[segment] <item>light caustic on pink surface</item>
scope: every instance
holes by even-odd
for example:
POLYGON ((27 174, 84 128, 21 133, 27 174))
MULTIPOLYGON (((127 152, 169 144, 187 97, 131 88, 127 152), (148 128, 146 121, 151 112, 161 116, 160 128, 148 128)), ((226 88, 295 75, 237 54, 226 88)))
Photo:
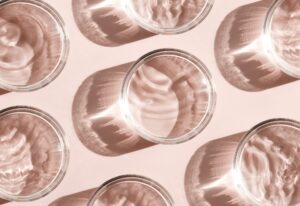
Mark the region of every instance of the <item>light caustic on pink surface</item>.
POLYGON ((296 67, 300 67, 300 2, 297 0, 284 0, 278 7, 274 12, 271 27, 271 34, 275 49, 280 58, 281 58, 285 61, 292 66, 296 67))
POLYGON ((153 0, 147 0, 149 1, 141 0, 133 0, 130 1, 132 5, 134 10, 141 20, 146 23, 155 27, 164 28, 176 28, 180 27, 189 23, 199 16, 207 4, 207 0, 159 0, 161 1, 153 0))
POLYGON ((262 129, 252 136, 250 140, 245 145, 242 152, 240 168, 243 182, 242 184, 250 199, 255 200, 261 204, 258 205, 273 206, 295 206, 300 204, 299 192, 300 182, 299 176, 300 166, 300 129, 286 125, 274 125, 262 129))
POLYGON ((0 79, 4 84, 21 85, 28 85, 36 83, 42 80, 52 72, 60 61, 62 49, 62 40, 60 32, 54 19, 42 9, 37 6, 28 3, 14 2, 0 6, 0 79))
POLYGON ((5 115, 0 120, 0 192, 10 195, 18 195, 27 196, 38 192, 46 188, 55 178, 60 168, 62 156, 60 144, 57 134, 50 125, 40 118, 30 114, 20 113, 5 115))
POLYGON ((154 136, 176 138, 189 132, 196 128, 203 119, 207 112, 209 105, 209 99, 210 85, 204 74, 199 70, 195 64, 184 58, 172 55, 161 55, 148 60, 139 67, 132 78, 130 83, 128 96, 129 102, 129 109, 135 122, 141 128, 154 136))
POLYGON ((98 197, 93 206, 168 206, 165 201, 166 201, 157 191, 150 187, 144 184, 136 182, 124 182, 118 183, 111 186, 98 197))

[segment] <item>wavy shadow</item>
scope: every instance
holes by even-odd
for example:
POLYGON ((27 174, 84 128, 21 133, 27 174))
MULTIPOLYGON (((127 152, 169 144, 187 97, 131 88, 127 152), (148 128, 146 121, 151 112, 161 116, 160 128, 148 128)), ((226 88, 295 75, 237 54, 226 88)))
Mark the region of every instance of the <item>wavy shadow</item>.
POLYGON ((231 172, 235 151, 240 140, 245 133, 243 132, 214 140, 209 142, 198 149, 194 154, 187 167, 185 177, 185 189, 188 201, 190 206, 197 206, 201 205, 206 206, 250 206, 237 192, 234 187, 233 182, 232 172, 231 172))
POLYGON ((117 46, 129 43, 150 37, 156 34, 145 30, 135 23, 135 21, 131 19, 120 5, 122 0, 72 0, 73 12, 75 20, 79 29, 83 35, 93 42, 100 45, 107 46, 117 46))
POLYGON ((281 71, 279 67, 274 64, 266 55, 263 48, 263 41, 261 37, 261 32, 263 31, 264 19, 273 0, 262 0, 239 7, 226 16, 222 22, 217 32, 215 40, 215 55, 219 69, 226 80, 234 86, 242 90, 249 91, 259 91, 268 89, 295 81, 296 79, 287 75, 281 71))
POLYGON ((70 195, 62 197, 54 201, 47 206, 86 206, 89 200, 96 191, 98 189, 91 189, 89 190, 88 190, 80 192, 70 195))
POLYGON ((121 88, 123 80, 132 63, 129 63, 99 71, 93 74, 86 79, 79 88, 75 96, 72 109, 74 127, 79 138, 86 147, 97 154, 108 156, 115 156, 125 154, 155 145, 134 134, 136 133, 126 125, 121 115, 119 102, 119 97, 121 92, 121 88))

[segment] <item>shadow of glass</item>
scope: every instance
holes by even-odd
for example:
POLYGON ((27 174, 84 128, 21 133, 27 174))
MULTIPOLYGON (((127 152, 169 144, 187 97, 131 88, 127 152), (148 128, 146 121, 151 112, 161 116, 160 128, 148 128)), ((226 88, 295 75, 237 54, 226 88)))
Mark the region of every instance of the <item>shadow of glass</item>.
POLYGON ((3 205, 10 202, 10 201, 4 199, 0 199, 0 205, 3 205))
POLYGON ((267 56, 263 47, 262 32, 265 18, 269 8, 273 1, 271 0, 262 0, 238 8, 228 14, 222 22, 217 32, 215 42, 215 55, 219 69, 226 80, 234 86, 242 90, 249 91, 260 91, 289 83, 296 80, 296 79, 287 75, 281 71, 279 67, 274 64, 267 56))
POLYGON ((2 89, 0 89, 0 96, 5 94, 9 93, 9 91, 2 89))
POLYGON ((135 21, 131 19, 120 5, 122 0, 72 0, 73 12, 75 20, 79 29, 83 35, 93 42, 100 45, 107 46, 117 46, 129 43, 150 37, 156 34, 145 30, 135 23, 135 21))
MULTIPOLYGON (((110 180, 118 182, 107 182, 100 186, 100 188, 91 189, 80 192, 59 198, 48 205, 49 206, 87 206, 91 199, 93 205, 106 206, 130 206, 137 205, 141 206, 143 205, 147 206, 154 205, 171 205, 172 199, 166 191, 161 191, 160 186, 153 182, 145 182, 137 180, 132 180, 118 181, 115 179, 110 180), (159 186, 158 188, 155 187, 159 186)), ((148 181, 147 179, 144 180, 148 181)))
POLYGON ((185 188, 188 201, 191 206, 197 206, 201 205, 206 206, 251 206, 237 193, 233 183, 232 168, 235 152, 240 139, 244 136, 244 132, 214 140, 209 142, 198 149, 194 154, 187 167, 185 177, 185 188))
POLYGON ((80 192, 70 195, 62 197, 49 204, 48 206, 87 206, 87 204, 89 200, 96 191, 96 189, 92 189, 88 190, 80 192))
POLYGON ((75 96, 73 104, 73 123, 78 136, 82 143, 90 150, 98 154, 108 156, 115 156, 128 153, 152 146, 155 144, 150 142, 149 142, 138 136, 132 129, 127 126, 122 117, 120 109, 119 100, 123 79, 133 63, 128 63, 119 66, 99 71, 93 74, 86 79, 79 88, 75 96))

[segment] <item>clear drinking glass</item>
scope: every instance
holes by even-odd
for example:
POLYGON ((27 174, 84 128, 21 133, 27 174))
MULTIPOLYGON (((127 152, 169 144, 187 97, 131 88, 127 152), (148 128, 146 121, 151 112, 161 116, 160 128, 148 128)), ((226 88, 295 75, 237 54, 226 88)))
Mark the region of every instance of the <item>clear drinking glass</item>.
POLYGON ((105 69, 99 70, 85 79, 78 89, 74 98, 72 112, 74 128, 80 141, 89 149, 97 154, 113 156, 135 151, 157 144, 175 144, 187 141, 199 134, 207 125, 211 119, 214 111, 216 100, 216 93, 212 78, 207 68, 198 58, 184 51, 173 49, 160 49, 148 53, 135 61, 105 69))
POLYGON ((300 178, 299 180, 300 162, 300 123, 289 119, 272 119, 261 123, 256 126, 249 131, 240 142, 236 151, 234 163, 234 176, 236 185, 241 195, 254 205, 259 206, 295 206, 300 204, 299 194, 300 178))
POLYGON ((61 16, 49 5, 42 1, 32 0, 8 0, 0 2, 0 88, 10 91, 29 91, 38 89, 45 86, 55 79, 62 70, 66 62, 69 48, 69 42, 65 31, 65 27, 61 16))
POLYGON ((211 119, 214 109, 216 100, 215 89, 209 72, 204 64, 196 57, 186 52, 172 49, 162 49, 148 53, 135 62, 123 80, 120 99, 121 112, 127 124, 131 128, 140 136, 152 142, 169 144, 180 143, 188 140, 194 137, 204 129, 211 119))
POLYGON ((231 84, 239 89, 247 91, 260 91, 272 88, 289 83, 300 78, 299 65, 300 54, 299 51, 299 2, 294 0, 264 0, 262 1, 256 1, 242 6, 235 9, 228 14, 221 23, 217 31, 215 41, 215 56, 220 71, 224 78, 231 84))
POLYGON ((56 188, 63 178, 67 168, 69 157, 69 151, 64 137, 64 133, 61 127, 51 116, 44 112, 35 108, 22 106, 6 108, 0 112, 0 198, 12 201, 30 201, 41 198, 49 193, 56 188))
POLYGON ((266 51, 271 60, 280 67, 282 71, 296 78, 300 78, 300 16, 300 2, 296 0, 275 0, 272 5, 268 12, 265 22, 263 35, 264 45, 266 51))
POLYGON ((106 182, 102 185, 99 188, 91 198, 87 206, 119 205, 133 205, 148 206, 152 205, 159 206, 173 206, 174 204, 172 199, 168 192, 158 183, 148 178, 140 176, 132 175, 124 175, 112 179, 106 182))
POLYGON ((155 0, 125 0, 125 6, 130 16, 133 17, 140 26, 154 33, 167 34, 173 34, 182 33, 187 31, 193 28, 199 24, 208 14, 213 6, 214 0, 188 0, 184 1, 174 0, 163 0, 159 1, 155 0))

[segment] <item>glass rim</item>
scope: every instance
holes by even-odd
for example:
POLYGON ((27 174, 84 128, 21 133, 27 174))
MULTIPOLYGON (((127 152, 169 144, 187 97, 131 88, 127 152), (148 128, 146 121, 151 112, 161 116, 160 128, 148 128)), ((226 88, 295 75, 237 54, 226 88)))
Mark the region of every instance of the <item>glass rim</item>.
POLYGON ((61 161, 59 170, 53 179, 45 188, 30 195, 15 195, 9 194, 0 188, 0 198, 10 201, 22 202, 26 202, 36 200, 41 198, 45 196, 54 190, 62 181, 66 173, 69 162, 69 146, 67 141, 65 138, 65 134, 63 129, 59 123, 49 114, 41 110, 34 107, 26 106, 13 106, 0 110, 0 119, 8 115, 15 113, 23 113, 33 115, 40 119, 44 121, 50 126, 51 126, 57 135, 59 142, 60 142, 62 155, 61 156, 61 161))
POLYGON ((194 28, 198 25, 207 17, 211 10, 214 4, 214 0, 205 0, 205 4, 201 11, 199 11, 198 15, 189 22, 179 27, 175 28, 170 28, 156 27, 146 23, 146 22, 142 20, 133 7, 132 2, 132 0, 126 0, 123 6, 125 7, 125 11, 127 11, 128 15, 135 20, 138 24, 138 25, 147 30, 153 33, 160 34, 164 34, 168 35, 173 34, 178 34, 186 32, 194 28))
POLYGON ((198 58, 191 54, 187 52, 176 49, 166 48, 152 51, 144 55, 137 60, 131 67, 124 78, 123 83, 121 90, 120 102, 121 106, 121 112, 126 122, 132 128, 136 131, 138 135, 147 140, 154 143, 163 144, 177 144, 185 142, 192 139, 205 129, 208 124, 212 118, 215 109, 216 103, 216 89, 214 84, 212 80, 212 76, 207 68, 198 58), (171 55, 180 57, 187 60, 194 65, 197 70, 201 73, 206 80, 208 89, 208 105, 205 113, 203 117, 193 129, 186 133, 177 137, 168 138, 161 136, 156 136, 137 126, 136 122, 132 116, 129 108, 128 97, 129 90, 131 81, 133 76, 143 63, 149 59, 162 55, 171 55))
POLYGON ((276 125, 284 125, 296 128, 300 130, 300 122, 291 119, 285 118, 275 118, 267 120, 266 120, 260 123, 259 123, 253 127, 242 137, 237 146, 237 148, 234 155, 233 166, 234 182, 235 186, 240 190, 238 190, 240 194, 241 195, 249 201, 256 206, 261 206, 261 204, 258 200, 251 198, 253 195, 249 195, 251 194, 245 187, 242 173, 240 169, 242 160, 242 155, 244 148, 246 144, 253 136, 255 134, 265 128, 276 125))
POLYGON ((69 53, 70 47, 69 36, 66 30, 66 26, 64 21, 61 15, 50 5, 42 0, 5 0, 0 3, 0 7, 3 7, 7 5, 13 4, 17 4, 19 3, 32 5, 46 12, 53 20, 58 26, 56 27, 60 35, 62 43, 62 48, 59 57, 58 62, 56 65, 48 75, 42 79, 32 84, 24 85, 18 85, 10 84, 0 80, 0 87, 5 90, 15 92, 28 92, 37 90, 42 88, 46 86, 56 79, 62 71, 66 64, 69 53))
POLYGON ((275 13, 278 8, 285 0, 274 0, 271 5, 268 11, 264 22, 264 26, 262 34, 264 50, 265 50, 267 55, 270 59, 272 61, 278 66, 280 67, 281 71, 287 74, 296 78, 300 78, 300 72, 299 67, 293 65, 284 60, 276 51, 274 44, 272 40, 272 28, 273 18, 275 13))
POLYGON ((174 205, 174 201, 170 194, 169 193, 162 185, 155 181, 149 178, 143 176, 130 174, 128 175, 121 175, 108 180, 102 184, 98 188, 91 197, 87 205, 88 206, 94 206, 95 201, 97 200, 99 196, 100 196, 112 186, 123 182, 134 182, 139 183, 145 185, 159 194, 162 198, 166 204, 168 206, 172 206, 174 205))

